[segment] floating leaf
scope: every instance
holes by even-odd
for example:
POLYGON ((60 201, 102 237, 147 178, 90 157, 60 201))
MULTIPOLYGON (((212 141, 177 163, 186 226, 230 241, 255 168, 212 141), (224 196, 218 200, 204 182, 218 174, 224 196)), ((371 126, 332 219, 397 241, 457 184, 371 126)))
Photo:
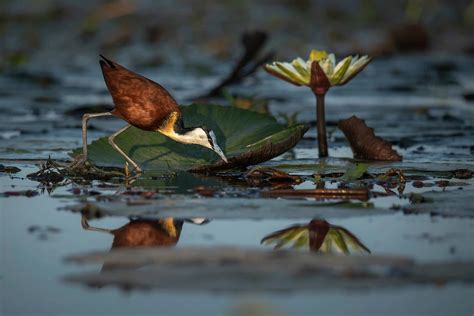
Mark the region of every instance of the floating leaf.
POLYGON ((0 173, 17 173, 21 171, 22 170, 14 166, 5 166, 2 164, 0 164, 0 173))
POLYGON ((281 171, 277 169, 266 167, 255 167, 249 171, 245 174, 245 178, 247 182, 253 185, 260 185, 266 182, 271 183, 277 183, 275 184, 281 183, 294 184, 301 183, 302 181, 301 177, 296 175, 291 175, 285 172, 281 171))
MULTIPOLYGON (((273 158, 292 148, 302 137, 309 127, 302 125, 297 125, 289 128, 280 124, 271 116, 237 108, 214 105, 192 105, 181 107, 185 126, 206 126, 215 132, 218 143, 228 158, 229 162, 225 163, 213 152, 201 146, 181 144, 169 139, 158 132, 147 132, 133 127, 116 137, 116 144, 144 169, 153 170, 187 170, 202 171, 226 169, 257 164, 273 158)), ((123 167, 125 160, 110 146, 106 136, 91 143, 88 147, 90 152, 88 158, 98 166, 123 167)), ((73 157, 81 154, 82 150, 78 148, 72 152, 73 157)))
POLYGON ((375 136, 374 130, 366 125, 364 121, 355 116, 349 118, 338 122, 338 127, 342 130, 350 144, 355 159, 377 160, 388 161, 401 161, 402 157, 393 149, 390 143, 379 137, 375 136))
POLYGON ((352 181, 356 180, 360 178, 367 172, 368 166, 367 164, 359 163, 348 168, 347 170, 342 177, 339 178, 340 180, 349 182, 352 181))

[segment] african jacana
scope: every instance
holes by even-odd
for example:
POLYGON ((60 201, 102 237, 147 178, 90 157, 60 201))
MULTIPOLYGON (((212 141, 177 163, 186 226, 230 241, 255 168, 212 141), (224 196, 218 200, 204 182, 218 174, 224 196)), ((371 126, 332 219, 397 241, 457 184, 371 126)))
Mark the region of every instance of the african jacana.
POLYGON ((108 138, 110 145, 122 155, 128 162, 132 164, 137 172, 141 172, 140 166, 118 147, 114 140, 117 136, 132 126, 148 131, 159 132, 173 140, 185 144, 196 144, 213 150, 227 163, 227 159, 217 143, 214 132, 202 126, 194 127, 184 127, 181 111, 177 103, 167 90, 157 83, 133 72, 101 55, 100 64, 106 85, 113 99, 114 109, 108 112, 89 114, 84 114, 82 121, 83 155, 82 159, 87 160, 87 123, 90 118, 113 115, 126 121, 129 125, 117 131, 108 138))

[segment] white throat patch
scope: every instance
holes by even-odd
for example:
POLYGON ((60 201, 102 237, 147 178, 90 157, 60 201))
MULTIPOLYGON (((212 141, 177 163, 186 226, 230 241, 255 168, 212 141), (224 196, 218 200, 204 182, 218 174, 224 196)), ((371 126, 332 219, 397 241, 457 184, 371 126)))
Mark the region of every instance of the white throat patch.
POLYGON ((173 129, 170 133, 166 133, 165 135, 174 140, 181 143, 186 144, 195 144, 203 146, 212 149, 211 145, 209 142, 206 132, 201 128, 196 128, 184 134, 177 134, 173 129))

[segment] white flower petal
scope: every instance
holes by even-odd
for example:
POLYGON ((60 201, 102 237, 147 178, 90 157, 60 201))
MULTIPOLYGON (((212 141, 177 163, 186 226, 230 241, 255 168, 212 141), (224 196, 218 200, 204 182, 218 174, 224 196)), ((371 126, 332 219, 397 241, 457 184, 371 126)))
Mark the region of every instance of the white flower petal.
POLYGON ((319 61, 319 64, 325 73, 328 78, 333 75, 334 70, 334 66, 332 61, 328 58, 319 61))
POLYGON ((287 81, 291 83, 299 86, 302 85, 301 80, 296 79, 286 70, 280 66, 278 65, 282 63, 276 62, 271 63, 273 64, 266 64, 264 67, 267 71, 268 72, 277 77, 283 80, 287 81))
POLYGON ((353 55, 351 62, 350 67, 354 64, 359 60, 359 55, 355 55, 354 57, 353 55))
POLYGON ((283 63, 277 62, 276 65, 279 69, 283 72, 293 81, 297 82, 298 84, 305 85, 308 83, 290 63, 283 63))
POLYGON ((328 58, 331 62, 332 63, 332 67, 335 68, 336 64, 336 61, 335 54, 331 53, 332 54, 329 54, 328 58))
POLYGON ((351 65, 343 77, 339 84, 341 84, 341 85, 346 83, 361 71, 371 60, 367 55, 364 55, 351 65))
POLYGON ((329 78, 331 83, 331 85, 335 85, 339 84, 339 83, 346 73, 349 68, 352 58, 351 56, 348 56, 338 63, 334 70, 334 74, 329 78))
POLYGON ((292 65, 295 69, 301 76, 304 79, 305 83, 305 84, 309 84, 310 80, 310 69, 308 69, 307 64, 302 58, 298 58, 292 61, 292 65))

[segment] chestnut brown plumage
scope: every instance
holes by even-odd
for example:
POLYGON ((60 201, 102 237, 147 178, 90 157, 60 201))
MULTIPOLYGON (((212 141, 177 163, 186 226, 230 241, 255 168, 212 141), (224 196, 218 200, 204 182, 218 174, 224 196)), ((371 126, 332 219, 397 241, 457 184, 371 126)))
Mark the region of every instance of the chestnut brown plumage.
POLYGON ((111 115, 121 118, 130 124, 109 136, 109 143, 124 157, 126 161, 132 164, 137 172, 141 172, 140 167, 122 150, 118 147, 114 140, 117 136, 132 126, 148 131, 160 133, 180 143, 201 145, 214 151, 227 163, 227 159, 217 143, 214 132, 202 127, 185 128, 183 122, 180 109, 177 103, 167 90, 157 83, 151 80, 133 72, 101 55, 100 64, 107 87, 112 97, 115 108, 109 112, 90 114, 85 114, 82 119, 83 149, 82 161, 87 161, 87 123, 90 118, 111 115))
POLYGON ((102 56, 100 63, 105 82, 114 102, 115 108, 111 113, 127 121, 129 124, 144 130, 153 131, 159 130, 173 112, 180 118, 181 113, 178 104, 174 99, 162 86, 155 82, 133 72, 118 64, 107 59, 102 56))

